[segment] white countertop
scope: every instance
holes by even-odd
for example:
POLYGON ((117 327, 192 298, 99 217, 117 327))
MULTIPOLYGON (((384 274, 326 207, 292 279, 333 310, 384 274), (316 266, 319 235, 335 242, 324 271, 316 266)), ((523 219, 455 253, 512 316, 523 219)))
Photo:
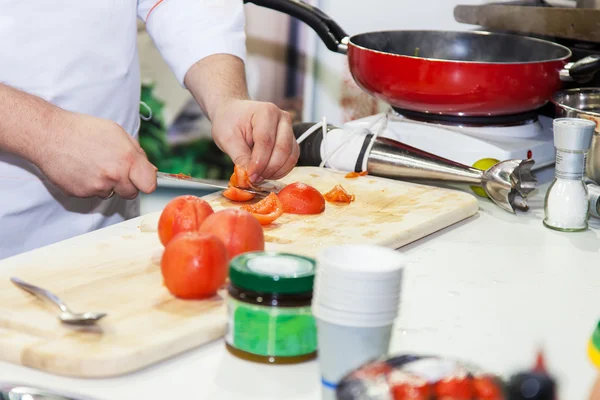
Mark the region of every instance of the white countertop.
MULTIPOLYGON (((543 345, 548 367, 557 379, 561 399, 586 399, 597 373, 587 359, 586 344, 600 317, 600 240, 598 236, 600 221, 591 220, 591 229, 581 233, 562 233, 549 230, 542 225, 544 196, 552 169, 537 173, 541 186, 528 200, 532 210, 525 214, 512 215, 483 199, 479 215, 400 249, 413 260, 406 272, 400 312, 391 345, 391 352, 413 352, 456 356, 496 373, 508 375, 533 365, 537 347, 543 345)), ((197 399, 320 400, 318 364, 313 362, 295 366, 264 366, 241 361, 228 354, 220 340, 183 355, 130 375, 112 379, 86 380, 59 377, 22 367, 0 362, 0 382, 19 382, 73 392, 103 400, 184 398, 197 399)), ((144 212, 154 211, 159 203, 149 202, 144 212)), ((137 229, 137 220, 126 222, 131 229, 137 229)), ((92 233, 102 237, 103 230, 92 233)))

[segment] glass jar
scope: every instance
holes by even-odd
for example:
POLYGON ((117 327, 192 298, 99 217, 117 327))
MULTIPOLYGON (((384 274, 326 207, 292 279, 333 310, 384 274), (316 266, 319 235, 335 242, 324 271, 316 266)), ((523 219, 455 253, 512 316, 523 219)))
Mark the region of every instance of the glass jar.
POLYGON ((271 252, 253 252, 243 254, 233 259, 230 264, 227 306, 228 306, 228 324, 225 339, 227 350, 235 356, 249 361, 273 364, 290 364, 303 362, 317 358, 317 343, 316 326, 311 307, 314 277, 316 263, 313 259, 292 254, 271 252))

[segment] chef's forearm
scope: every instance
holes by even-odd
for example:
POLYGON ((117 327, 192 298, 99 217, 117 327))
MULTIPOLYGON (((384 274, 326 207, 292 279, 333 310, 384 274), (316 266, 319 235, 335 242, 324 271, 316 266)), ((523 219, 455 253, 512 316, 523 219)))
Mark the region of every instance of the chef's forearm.
POLYGON ((43 151, 40 139, 46 134, 51 134, 50 129, 56 121, 57 116, 60 112, 59 108, 41 98, 0 83, 0 150, 14 153, 30 161, 34 160, 38 152, 43 151))
POLYGON ((235 56, 227 54, 216 54, 205 58, 196 63, 190 68, 185 77, 185 84, 210 120, 217 109, 222 105, 231 100, 249 98, 246 79, 244 63, 241 59, 235 56))

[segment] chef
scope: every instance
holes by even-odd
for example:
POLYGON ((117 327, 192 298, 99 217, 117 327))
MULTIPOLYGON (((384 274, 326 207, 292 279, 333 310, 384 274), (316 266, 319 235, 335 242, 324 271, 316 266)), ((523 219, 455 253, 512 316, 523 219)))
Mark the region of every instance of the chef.
POLYGON ((156 187, 156 169, 147 159, 136 139, 139 127, 140 75, 136 38, 136 19, 141 18, 146 24, 146 29, 181 85, 189 90, 211 121, 215 143, 237 164, 247 168, 252 180, 277 179, 287 174, 297 162, 299 150, 293 136, 289 114, 269 103, 250 101, 247 91, 244 64, 245 54, 244 7, 241 0, 59 0, 53 1, 3 0, 0 9, 0 200, 0 259, 104 227, 139 215, 138 192, 151 193, 156 187))

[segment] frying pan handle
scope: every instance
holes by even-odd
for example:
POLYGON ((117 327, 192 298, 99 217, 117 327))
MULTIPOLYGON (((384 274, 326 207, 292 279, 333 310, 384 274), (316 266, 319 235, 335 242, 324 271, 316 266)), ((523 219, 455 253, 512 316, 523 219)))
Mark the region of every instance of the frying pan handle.
POLYGON ((579 83, 586 83, 592 80, 596 72, 600 71, 600 55, 595 54, 583 58, 573 63, 569 66, 565 67, 566 71, 561 73, 561 77, 565 80, 573 80, 579 83))
POLYGON ((329 50, 340 53, 346 54, 348 36, 342 28, 326 14, 317 8, 298 0, 242 0, 246 3, 252 3, 259 6, 281 12, 298 19, 311 27, 319 36, 329 50))

